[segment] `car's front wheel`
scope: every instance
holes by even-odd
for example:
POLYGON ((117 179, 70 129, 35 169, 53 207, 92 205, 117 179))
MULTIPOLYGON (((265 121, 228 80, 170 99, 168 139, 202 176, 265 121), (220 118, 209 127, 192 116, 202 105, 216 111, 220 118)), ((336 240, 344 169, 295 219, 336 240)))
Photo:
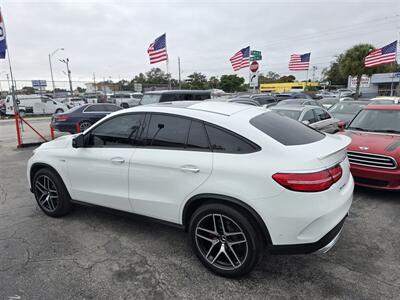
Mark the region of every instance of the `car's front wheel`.
POLYGON ((37 203, 44 213, 52 217, 60 217, 66 214, 71 210, 71 206, 70 197, 68 192, 60 176, 50 169, 45 168, 39 170, 34 176, 32 183, 34 193, 37 203))
POLYGON ((232 207, 221 204, 207 204, 196 210, 191 219, 189 227, 189 233, 192 246, 195 253, 202 263, 211 271, 219 275, 227 277, 236 277, 244 275, 251 271, 259 260, 263 251, 263 240, 258 232, 251 223, 248 216, 242 212, 232 207))

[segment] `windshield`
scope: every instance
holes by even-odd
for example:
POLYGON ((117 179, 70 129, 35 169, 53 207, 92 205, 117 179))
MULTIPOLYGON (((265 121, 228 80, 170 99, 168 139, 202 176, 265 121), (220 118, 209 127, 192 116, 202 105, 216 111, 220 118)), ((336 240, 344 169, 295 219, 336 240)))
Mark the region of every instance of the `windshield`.
POLYGON ((143 105, 150 104, 158 103, 160 102, 161 94, 145 94, 142 99, 140 103, 143 105))
POLYGON ((293 99, 289 100, 285 100, 281 101, 276 105, 300 105, 304 103, 306 101, 302 100, 293 99))
POLYGON ((362 131, 376 132, 399 133, 400 135, 400 110, 364 110, 360 112, 350 124, 348 129, 352 129, 362 131))
POLYGON ((371 103, 374 104, 395 104, 395 101, 391 99, 380 99, 378 100, 372 100, 371 103))
POLYGON ((337 103, 328 110, 333 113, 351 114, 355 114, 359 112, 365 105, 364 104, 350 103, 337 103))
POLYGON ((295 120, 298 120, 300 116, 301 112, 300 111, 288 110, 276 110, 274 109, 273 111, 283 116, 285 116, 295 120))

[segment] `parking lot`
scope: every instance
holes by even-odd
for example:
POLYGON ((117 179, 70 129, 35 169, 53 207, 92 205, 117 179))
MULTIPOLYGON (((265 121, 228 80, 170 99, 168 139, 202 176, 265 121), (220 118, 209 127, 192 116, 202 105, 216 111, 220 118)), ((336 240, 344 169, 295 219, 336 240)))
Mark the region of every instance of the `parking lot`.
MULTIPOLYGON (((326 255, 289 256, 271 256, 266 254, 261 262, 249 276, 235 280, 218 277, 207 271, 191 251, 185 233, 177 229, 137 218, 88 207, 77 207, 72 214, 60 219, 49 218, 41 212, 28 188, 26 176, 26 163, 34 148, 16 149, 15 132, 12 120, 0 121, 0 299, 121 299, 126 298, 145 299, 245 299, 297 298, 318 299, 328 298, 367 299, 394 299, 400 295, 400 223, 398 219, 400 212, 400 194, 356 188, 354 201, 338 244, 326 255)), ((44 131, 48 126, 49 119, 38 119, 32 122, 44 131)))

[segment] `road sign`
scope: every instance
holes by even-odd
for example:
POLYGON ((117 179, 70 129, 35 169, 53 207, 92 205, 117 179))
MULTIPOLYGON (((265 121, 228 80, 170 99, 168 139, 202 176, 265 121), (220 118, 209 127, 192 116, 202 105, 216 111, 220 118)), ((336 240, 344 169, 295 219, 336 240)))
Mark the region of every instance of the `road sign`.
POLYGON ((400 78, 400 72, 396 72, 398 73, 394 73, 393 76, 393 77, 400 78))
POLYGON ((251 53, 250 61, 255 61, 262 60, 262 56, 261 51, 253 50, 249 53, 251 53))
POLYGON ((250 65, 250 71, 254 73, 258 71, 259 67, 259 65, 257 61, 253 61, 250 65))
POLYGON ((134 90, 137 92, 142 92, 142 84, 140 83, 134 83, 134 90))
POLYGON ((250 78, 249 86, 254 88, 258 86, 258 82, 259 72, 254 72, 256 73, 251 73, 250 78))
POLYGON ((47 84, 46 80, 32 80, 32 87, 46 87, 47 85, 47 84))

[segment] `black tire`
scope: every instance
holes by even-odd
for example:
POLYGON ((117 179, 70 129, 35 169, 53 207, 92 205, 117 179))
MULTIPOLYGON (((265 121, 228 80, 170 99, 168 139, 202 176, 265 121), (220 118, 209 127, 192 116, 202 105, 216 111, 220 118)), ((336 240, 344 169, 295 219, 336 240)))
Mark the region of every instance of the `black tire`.
POLYGON ((263 253, 264 245, 260 232, 256 230, 250 221, 250 217, 242 211, 227 205, 215 203, 203 205, 194 212, 191 218, 189 226, 189 236, 193 250, 204 266, 215 274, 226 277, 237 277, 242 276, 248 273, 253 269, 260 259, 263 253), (234 232, 239 232, 240 229, 240 234, 230 235, 234 232), (220 219, 224 225, 224 229, 222 230, 220 219), (217 231, 217 234, 210 232, 217 231))
POLYGON ((63 113, 65 111, 62 109, 57 109, 55 112, 55 114, 63 113))
POLYGON ((85 121, 81 121, 79 124, 80 132, 83 132, 92 125, 92 123, 88 121, 84 120, 85 121))
POLYGON ((120 106, 125 109, 130 107, 129 106, 127 103, 121 103, 121 105, 120 106))
POLYGON ((43 168, 36 172, 33 178, 32 187, 34 192, 35 198, 39 206, 46 215, 53 217, 61 217, 69 213, 72 207, 71 199, 67 190, 61 178, 57 173, 52 170, 47 168, 43 168), (48 187, 47 194, 51 200, 46 201, 43 197, 43 190, 47 188, 48 187), (43 186, 42 179, 47 178, 50 180, 50 183, 47 187, 44 183, 44 188, 39 184, 40 182, 43 186), (50 195, 57 195, 57 200, 51 199, 50 195), (54 205, 50 205, 51 202, 54 205))

